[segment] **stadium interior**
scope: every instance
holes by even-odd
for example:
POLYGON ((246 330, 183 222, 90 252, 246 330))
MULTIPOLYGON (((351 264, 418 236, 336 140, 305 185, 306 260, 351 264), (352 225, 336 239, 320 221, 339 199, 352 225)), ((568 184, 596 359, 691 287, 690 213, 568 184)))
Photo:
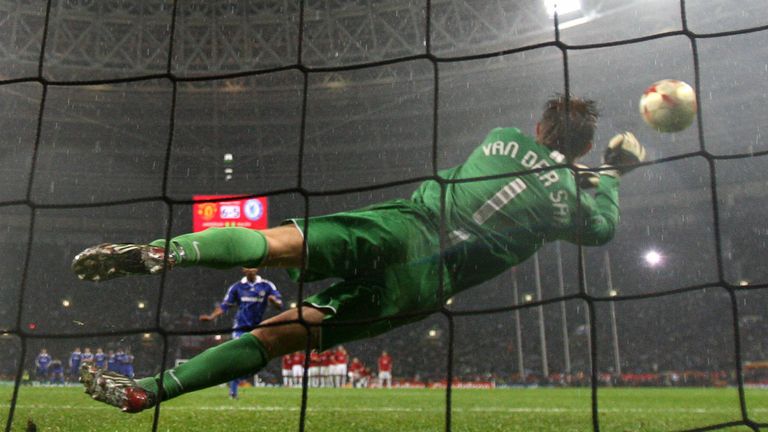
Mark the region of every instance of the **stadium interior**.
MULTIPOLYGON (((0 381, 3 400, 10 400, 14 384, 42 347, 64 361, 74 346, 132 349, 137 376, 146 376, 228 338, 230 318, 202 324, 196 317, 210 310, 240 275, 238 270, 176 269, 161 277, 125 278, 98 284, 78 281, 69 267, 75 253, 103 241, 146 241, 192 230, 194 195, 267 196, 270 226, 290 217, 325 214, 410 195, 420 182, 463 161, 493 127, 513 126, 532 134, 545 99, 568 88, 572 94, 597 100, 601 111, 594 150, 583 162, 595 168, 611 135, 632 130, 648 150, 648 163, 621 179, 621 221, 614 240, 605 246, 580 249, 568 243, 545 245, 535 257, 501 276, 450 299, 443 312, 375 338, 344 345, 351 355, 373 366, 382 349, 393 354, 395 378, 411 382, 493 382, 495 386, 590 386, 596 376, 602 385, 767 386, 768 368, 749 367, 768 361, 768 271, 766 267, 768 188, 768 13, 763 0, 561 0, 556 33, 551 1, 495 0, 268 0, 120 0, 4 0, 0 2, 0 192, 0 381), (638 112, 638 99, 649 84, 668 77, 696 85, 701 113, 691 128, 664 135, 646 126, 638 112)), ((264 269, 260 274, 276 283, 288 305, 332 282, 297 285, 281 270, 264 269)), ((260 376, 265 383, 279 385, 281 365, 276 360, 260 376)), ((751 421, 768 423, 768 411, 751 412, 751 421)), ((3 425, 11 407, 0 404, 3 425)))

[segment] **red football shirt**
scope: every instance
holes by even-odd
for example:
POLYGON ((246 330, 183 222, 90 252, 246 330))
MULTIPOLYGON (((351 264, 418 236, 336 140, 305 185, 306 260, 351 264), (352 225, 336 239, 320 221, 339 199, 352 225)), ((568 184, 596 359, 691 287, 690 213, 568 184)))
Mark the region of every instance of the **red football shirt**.
POLYGON ((391 356, 387 355, 383 355, 379 357, 378 362, 379 371, 384 372, 391 372, 392 368, 392 360, 391 356))
POLYGON ((336 364, 347 364, 348 358, 348 356, 346 352, 341 351, 337 351, 335 354, 335 360, 336 364))
POLYGON ((303 367, 304 359, 304 352, 300 351, 296 351, 298 352, 295 352, 291 355, 292 359, 292 364, 295 365, 302 365, 303 367))
POLYGON ((287 369, 292 369, 292 364, 293 366, 292 359, 292 355, 288 354, 287 354, 282 357, 282 369, 289 370, 287 369))
POLYGON ((358 372, 363 369, 363 366, 361 362, 353 360, 350 364, 349 367, 349 371, 352 372, 358 372))

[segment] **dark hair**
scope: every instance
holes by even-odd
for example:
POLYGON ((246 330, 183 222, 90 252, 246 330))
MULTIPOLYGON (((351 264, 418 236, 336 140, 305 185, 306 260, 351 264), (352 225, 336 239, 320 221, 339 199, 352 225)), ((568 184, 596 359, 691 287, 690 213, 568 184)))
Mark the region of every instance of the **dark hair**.
POLYGON ((595 102, 591 100, 572 97, 567 98, 563 95, 558 94, 546 102, 540 125, 541 129, 539 137, 542 144, 565 155, 569 162, 585 153, 593 139, 597 120, 599 115, 595 102))

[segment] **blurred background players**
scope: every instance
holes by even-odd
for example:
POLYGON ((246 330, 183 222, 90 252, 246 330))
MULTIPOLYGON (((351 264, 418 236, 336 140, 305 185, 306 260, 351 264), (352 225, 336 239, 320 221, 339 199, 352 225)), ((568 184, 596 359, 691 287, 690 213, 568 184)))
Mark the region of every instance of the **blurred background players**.
POLYGON ((123 354, 121 360, 121 373, 126 376, 132 379, 134 378, 134 367, 133 365, 134 361, 134 357, 131 353, 130 350, 126 349, 123 354))
MULTIPOLYGON (((278 309, 282 309, 283 305, 281 295, 274 284, 270 281, 262 278, 257 274, 259 268, 247 268, 242 268, 243 278, 230 286, 221 303, 209 314, 200 315, 199 320, 204 321, 213 321, 225 313, 234 305, 238 308, 234 319, 233 326, 232 338, 237 339, 243 334, 250 331, 260 324, 269 303, 278 309)), ((235 400, 238 396, 239 378, 229 382, 230 386, 229 396, 235 400)))
POLYGON ((384 350, 378 360, 378 366, 379 372, 378 376, 379 382, 379 386, 383 388, 386 381, 387 388, 391 388, 392 380, 392 359, 390 355, 384 350))
POLYGON ((119 372, 119 367, 118 367, 116 354, 113 350, 109 350, 107 354, 107 370, 113 372, 119 372))
POLYGON ((49 371, 49 378, 51 384, 60 385, 65 385, 64 372, 64 367, 61 361, 57 359, 53 359, 50 364, 49 371))
POLYGON ((125 353, 123 349, 121 348, 117 348, 117 349, 114 356, 114 364, 113 366, 117 372, 124 375, 124 366, 125 362, 124 361, 125 353))
POLYGON ((332 367, 332 372, 333 386, 339 388, 344 387, 346 383, 347 373, 348 354, 343 346, 338 346, 333 352, 334 363, 332 367))
POLYGON ((52 361, 52 358, 44 347, 35 358, 36 374, 36 380, 41 383, 46 383, 48 379, 49 367, 52 361))
POLYGON ((349 365, 348 370, 348 374, 351 384, 353 388, 359 387, 360 381, 364 367, 361 361, 356 357, 354 357, 349 365))
POLYGON ((282 357, 281 361, 282 369, 282 380, 283 378, 282 385, 285 387, 292 387, 292 370, 293 354, 287 354, 282 357))
POLYGON ((320 383, 321 368, 322 360, 320 354, 313 350, 310 354, 309 368, 308 371, 309 387, 319 387, 320 383))
POLYGON ((302 384, 304 369, 305 355, 304 351, 297 351, 292 354, 292 386, 301 386, 302 384))
POLYGON ((82 355, 82 362, 85 363, 93 363, 94 359, 94 355, 89 347, 85 347, 83 350, 82 355))
POLYGON ((82 354, 79 347, 76 347, 70 355, 69 360, 69 367, 70 379, 74 382, 78 382, 79 373, 79 369, 81 364, 82 358, 82 354))
POLYGON ((96 352, 94 355, 94 364, 97 368, 101 369, 105 369, 107 361, 106 355, 105 354, 102 349, 103 348, 97 348, 96 352))
POLYGON ((320 383, 321 387, 332 387, 332 373, 334 360, 334 356, 332 350, 327 350, 320 353, 321 360, 320 373, 321 378, 320 383))

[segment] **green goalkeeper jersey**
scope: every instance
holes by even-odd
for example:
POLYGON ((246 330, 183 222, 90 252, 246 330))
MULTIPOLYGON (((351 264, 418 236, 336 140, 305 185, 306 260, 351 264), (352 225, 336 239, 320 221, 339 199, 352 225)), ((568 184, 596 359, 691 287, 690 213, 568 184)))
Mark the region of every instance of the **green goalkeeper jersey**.
MULTIPOLYGON (((612 239, 619 216, 618 199, 618 178, 602 175, 594 198, 586 192, 578 192, 574 172, 566 167, 551 169, 545 168, 566 163, 564 155, 537 143, 534 139, 515 128, 498 128, 491 131, 480 146, 476 148, 463 164, 440 172, 440 177, 453 182, 445 184, 445 227, 447 235, 446 261, 453 280, 453 292, 459 291, 487 280, 528 258, 547 241, 562 240, 585 245, 600 245, 612 239), (530 170, 538 170, 524 175, 511 175, 530 170)), ((441 219, 441 185, 436 181, 427 181, 414 193, 412 199, 428 208, 437 222, 441 219)))

